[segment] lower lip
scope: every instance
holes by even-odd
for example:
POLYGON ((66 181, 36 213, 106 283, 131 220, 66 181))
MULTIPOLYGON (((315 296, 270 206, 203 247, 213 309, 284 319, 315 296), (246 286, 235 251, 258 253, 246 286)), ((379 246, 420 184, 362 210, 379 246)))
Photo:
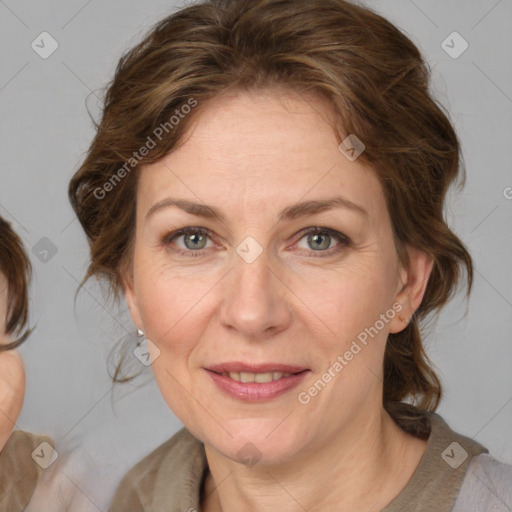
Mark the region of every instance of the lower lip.
POLYGON ((247 402, 260 402, 273 399, 287 392, 296 387, 305 377, 308 372, 308 370, 282 378, 278 380, 266 383, 255 383, 257 382, 244 383, 234 380, 227 376, 222 375, 209 370, 206 370, 217 386, 232 398, 247 402))

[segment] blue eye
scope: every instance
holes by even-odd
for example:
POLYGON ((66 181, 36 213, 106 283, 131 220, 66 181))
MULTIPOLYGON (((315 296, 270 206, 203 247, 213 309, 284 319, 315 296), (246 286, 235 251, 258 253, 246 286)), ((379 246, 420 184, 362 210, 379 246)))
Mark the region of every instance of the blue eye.
POLYGON ((203 255, 202 250, 206 248, 207 241, 210 238, 209 231, 203 228, 185 228, 168 235, 161 241, 166 247, 171 245, 171 243, 181 238, 183 242, 183 246, 177 248, 173 248, 174 251, 185 256, 190 256, 195 257, 203 255))
POLYGON ((310 249, 314 252, 320 253, 319 257, 339 252, 351 244, 350 239, 341 233, 327 228, 316 227, 308 229, 299 241, 305 239, 309 249, 310 249), (339 243, 333 247, 331 244, 336 239, 339 243))

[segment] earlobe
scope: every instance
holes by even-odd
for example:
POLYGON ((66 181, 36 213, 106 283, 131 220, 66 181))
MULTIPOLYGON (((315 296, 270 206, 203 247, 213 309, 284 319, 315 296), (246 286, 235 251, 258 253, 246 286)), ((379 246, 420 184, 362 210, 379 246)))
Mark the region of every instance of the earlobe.
POLYGON ((404 271, 403 286, 395 299, 401 306, 395 317, 390 323, 390 333, 397 333, 405 329, 410 322, 412 317, 422 302, 433 267, 434 262, 431 256, 419 249, 408 247, 409 261, 409 265, 408 269, 404 271))

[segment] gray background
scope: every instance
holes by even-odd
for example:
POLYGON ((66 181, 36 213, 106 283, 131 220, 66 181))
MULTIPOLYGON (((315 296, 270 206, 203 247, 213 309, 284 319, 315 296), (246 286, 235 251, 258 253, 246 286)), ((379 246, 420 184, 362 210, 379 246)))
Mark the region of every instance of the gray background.
MULTIPOLYGON (((105 510, 110 494, 125 470, 182 426, 168 409, 147 369, 146 377, 112 391, 105 360, 115 341, 134 332, 125 310, 118 311, 106 302, 100 287, 91 280, 73 303, 74 294, 87 266, 88 251, 85 238, 67 200, 67 182, 82 161, 94 132, 85 105, 86 97, 92 114, 97 115, 95 96, 110 78, 122 51, 133 45, 154 22, 173 10, 179 3, 168 1, 0 0, 0 139, 1 143, 0 188, 0 214, 11 222, 26 244, 35 270, 31 296, 32 322, 37 324, 36 332, 21 348, 27 371, 27 389, 24 408, 16 428, 51 435, 61 456, 52 474, 69 484, 95 510, 105 510), (60 46, 51 56, 44 60, 30 46, 43 30, 51 34, 60 46), (96 468, 96 484, 86 468, 96 468), (76 446, 71 458, 63 456, 76 446)), ((439 411, 452 428, 483 443, 499 459, 512 464, 512 245, 512 143, 512 1, 381 0, 364 2, 394 22, 418 44, 432 68, 435 96, 448 108, 461 138, 468 176, 464 192, 451 194, 448 212, 449 223, 471 250, 476 267, 474 289, 468 308, 462 298, 456 298, 442 314, 427 341, 428 352, 439 371, 446 392, 439 411), (446 53, 440 44, 455 30, 469 43, 469 48, 455 60, 446 53)))

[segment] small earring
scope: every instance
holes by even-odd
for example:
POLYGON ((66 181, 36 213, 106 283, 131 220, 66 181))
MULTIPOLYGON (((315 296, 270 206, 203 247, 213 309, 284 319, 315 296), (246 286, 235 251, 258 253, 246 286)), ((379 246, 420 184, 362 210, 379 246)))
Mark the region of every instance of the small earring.
POLYGON ((401 321, 407 325, 410 323, 411 319, 411 318, 406 319, 402 318, 400 318, 401 321))
POLYGON ((140 329, 137 329, 137 336, 141 337, 144 336, 144 332, 140 329))

